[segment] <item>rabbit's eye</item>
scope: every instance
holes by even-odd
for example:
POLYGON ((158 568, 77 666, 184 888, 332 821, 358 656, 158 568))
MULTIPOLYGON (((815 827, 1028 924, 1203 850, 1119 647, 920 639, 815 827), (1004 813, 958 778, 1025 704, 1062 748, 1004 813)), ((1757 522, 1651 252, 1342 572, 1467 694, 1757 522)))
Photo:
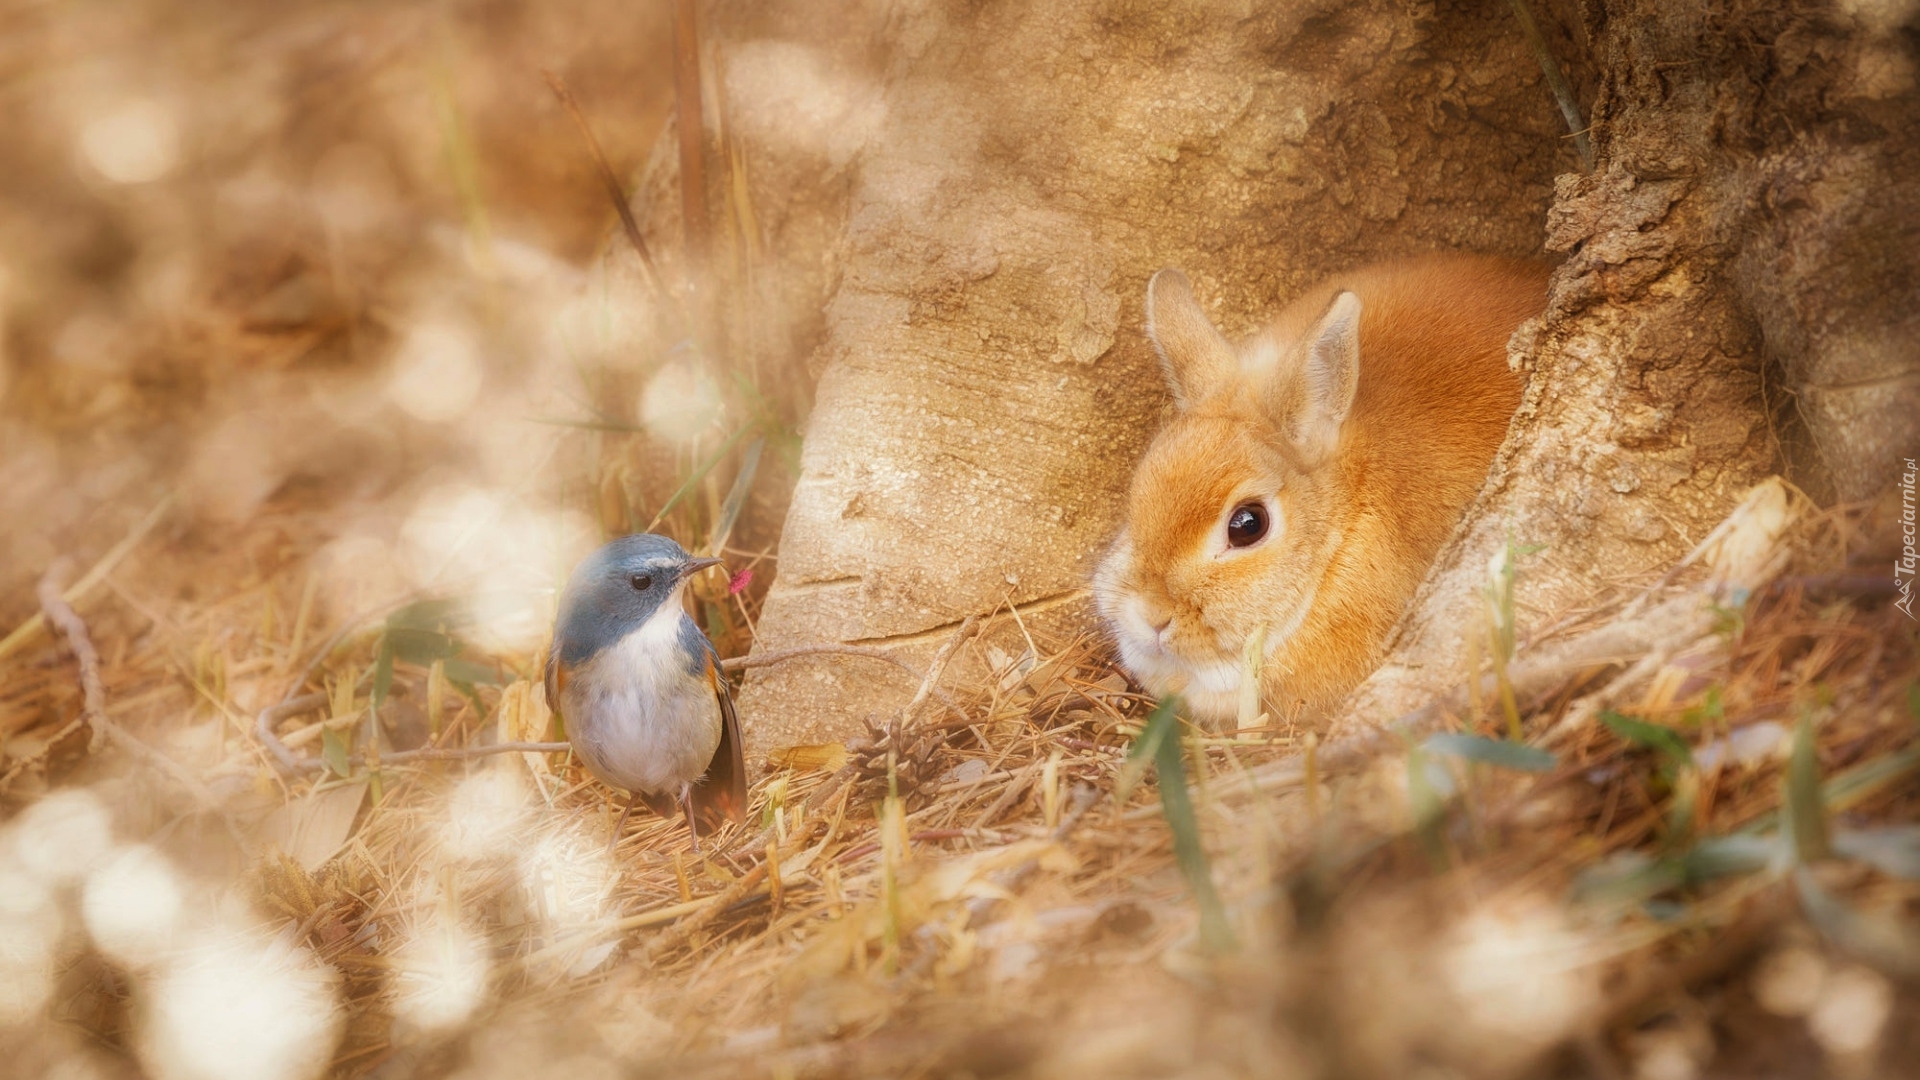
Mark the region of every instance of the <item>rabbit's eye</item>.
POLYGON ((1227 535, 1229 546, 1235 548, 1245 548, 1257 544, 1267 535, 1269 528, 1269 514, 1261 503, 1246 503, 1235 508, 1227 521, 1227 535))

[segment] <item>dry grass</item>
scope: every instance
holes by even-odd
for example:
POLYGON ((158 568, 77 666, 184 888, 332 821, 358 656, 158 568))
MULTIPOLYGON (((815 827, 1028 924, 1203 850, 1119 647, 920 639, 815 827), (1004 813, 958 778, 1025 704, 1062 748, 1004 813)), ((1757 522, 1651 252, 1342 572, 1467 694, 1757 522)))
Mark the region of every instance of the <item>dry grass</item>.
MULTIPOLYGON (((1771 1046, 1832 1064, 1860 1052, 1818 1026, 1741 1032, 1771 1000, 1754 956, 1810 957, 1882 1010, 1868 1049, 1891 1063, 1908 1035, 1884 1013, 1913 1011, 1898 945, 1863 945, 1825 911, 1805 930, 1790 857, 1718 877, 1645 876, 1745 834, 1779 834, 1790 728, 1811 723, 1835 833, 1915 818, 1917 662, 1912 631, 1841 569, 1863 512, 1841 509, 1797 528, 1795 563, 1716 635, 1681 654, 1618 708, 1675 732, 1694 757, 1687 771, 1597 722, 1571 734, 1545 772, 1521 772, 1426 755, 1426 779, 1412 782, 1405 753, 1319 772, 1307 788, 1254 796, 1234 781, 1299 754, 1297 733, 1263 730, 1187 740, 1203 838, 1238 944, 1224 956, 1204 950, 1152 783, 1115 802, 1114 787, 1147 711, 1088 640, 1039 645, 1037 655, 977 657, 998 679, 947 686, 957 708, 930 699, 917 722, 851 746, 798 748, 754 788, 755 828, 733 829, 693 856, 682 824, 641 816, 605 851, 616 802, 560 754, 384 766, 364 799, 367 775, 283 780, 247 729, 266 697, 338 684, 371 666, 380 627, 299 627, 267 613, 298 608, 298 578, 277 574, 186 605, 109 575, 112 598, 89 606, 114 717, 219 790, 240 842, 137 759, 87 757, 83 734, 47 748, 47 782, 101 793, 123 837, 153 841, 192 873, 196 895, 248 895, 259 927, 305 947, 334 973, 346 1023, 333 1063, 339 1075, 503 1071, 559 1053, 723 1075, 831 1075, 1204 1069, 1392 1075, 1421 1060, 1484 1075, 1622 1071, 1683 1049, 1705 1067, 1771 1046), (336 637, 302 684, 293 638, 336 637), (291 839, 269 822, 292 807, 311 814, 310 830, 291 839)), ((518 674, 538 670, 536 653, 488 654, 505 683, 465 695, 435 688, 432 670, 398 662, 381 716, 390 748, 440 732, 442 746, 543 734, 547 717, 518 674)), ((9 754, 62 727, 79 707, 67 658, 45 640, 7 660, 9 754)), ((128 1040, 127 977, 81 948, 50 1014, 58 1029, 110 1048, 128 1040)), ((1825 895, 1911 945, 1914 885, 1843 858, 1813 867, 1825 895)), ((1615 663, 1529 708, 1523 725, 1536 740, 1583 694, 1630 665, 1615 663)), ((335 710, 366 722, 368 680, 335 710)), ((25 770, 8 795, 30 799, 38 770, 25 770)))
MULTIPOLYGON (((158 5, 118 33, 234 34, 264 71, 309 75, 207 96, 280 101, 279 146, 225 145, 189 178, 97 196, 135 250, 185 256, 188 300, 143 307, 150 257, 118 279, 45 271, 0 384, 0 631, 27 626, 0 654, 0 1048, 11 1072, 236 1076, 641 1075, 898 1076, 1892 1076, 1920 1055, 1917 998, 1920 843, 1906 827, 1920 810, 1920 647, 1884 589, 1885 520, 1868 507, 1836 507, 1795 524, 1759 589, 1674 640, 1543 674, 1538 657, 1661 611, 1696 619, 1707 568, 1693 565, 1569 612, 1520 612, 1498 587, 1500 679, 1423 712, 1418 731, 1333 739, 1275 722, 1226 735, 1187 731, 1182 750, 1195 828, 1232 945, 1206 940, 1155 773, 1128 759, 1152 709, 1112 668, 1098 639, 956 638, 974 676, 934 678, 904 721, 851 745, 748 748, 775 764, 753 789, 752 820, 691 853, 683 824, 637 815, 608 851, 617 802, 561 753, 394 759, 429 744, 453 752, 555 736, 537 686, 551 587, 586 542, 649 523, 760 571, 743 593, 703 583, 698 616, 729 655, 750 650, 804 384, 800 356, 764 355, 748 316, 717 319, 735 350, 721 420, 678 447, 639 437, 636 400, 668 360, 656 333, 552 357, 540 351, 552 297, 497 265, 515 241, 551 253, 568 290, 600 296, 596 327, 646 294, 605 247, 594 273, 571 269, 610 222, 596 171, 523 44, 568 35, 507 5, 451 16, 316 5, 288 36, 270 19, 174 30, 158 5), (340 146, 387 153, 396 175, 380 227, 342 241, 311 218, 265 212, 236 238, 187 214, 253 165, 294 176, 340 146), (382 400, 420 322, 485 328, 485 396, 458 422, 411 420, 382 400), (33 622, 40 577, 65 552, 101 569, 66 594, 89 630, 113 744, 91 740, 74 656, 33 622), (73 327, 114 330, 107 369, 52 362, 73 327), (349 22, 377 58, 351 78, 333 74, 349 22), (285 771, 254 731, 265 709, 271 726, 313 768, 285 771), (733 486, 752 436, 769 440, 760 482, 733 486), (400 102, 371 122, 332 109, 340 98, 400 102), (440 513, 446 492, 482 492, 483 513, 440 513)), ((644 118, 665 115, 665 16, 647 74, 616 48, 582 46, 565 76, 615 161, 630 165, 658 125, 598 107, 634 85, 644 118)), ((758 239, 742 148, 727 145, 714 258, 739 278, 725 300, 749 312, 758 239)), ((20 145, 19 184, 62 191, 47 121, 20 145)), ((79 264, 62 232, 0 211, 0 228, 48 247, 37 268, 79 264)))

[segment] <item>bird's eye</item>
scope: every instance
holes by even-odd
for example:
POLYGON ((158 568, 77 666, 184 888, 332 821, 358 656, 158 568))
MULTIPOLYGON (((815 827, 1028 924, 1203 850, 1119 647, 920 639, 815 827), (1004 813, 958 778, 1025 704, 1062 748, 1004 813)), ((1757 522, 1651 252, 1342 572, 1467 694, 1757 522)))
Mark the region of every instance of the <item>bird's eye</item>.
POLYGON ((1257 502, 1249 502, 1236 507, 1230 515, 1227 524, 1228 545, 1233 548, 1244 548, 1253 546, 1265 538, 1269 529, 1269 516, 1265 506, 1257 502))
POLYGON ((635 574, 630 579, 630 584, 633 589, 637 591, 644 591, 650 588, 653 583, 653 579, 650 575, 644 574, 635 574))

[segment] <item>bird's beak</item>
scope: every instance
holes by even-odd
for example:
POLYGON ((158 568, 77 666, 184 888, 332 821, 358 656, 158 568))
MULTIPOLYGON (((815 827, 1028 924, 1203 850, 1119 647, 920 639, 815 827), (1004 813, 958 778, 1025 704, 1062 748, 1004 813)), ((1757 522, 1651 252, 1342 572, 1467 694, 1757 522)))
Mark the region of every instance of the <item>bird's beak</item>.
POLYGON ((723 560, 719 558, 694 558, 684 564, 681 573, 681 577, 690 577, 694 574, 710 567, 723 565, 723 560))

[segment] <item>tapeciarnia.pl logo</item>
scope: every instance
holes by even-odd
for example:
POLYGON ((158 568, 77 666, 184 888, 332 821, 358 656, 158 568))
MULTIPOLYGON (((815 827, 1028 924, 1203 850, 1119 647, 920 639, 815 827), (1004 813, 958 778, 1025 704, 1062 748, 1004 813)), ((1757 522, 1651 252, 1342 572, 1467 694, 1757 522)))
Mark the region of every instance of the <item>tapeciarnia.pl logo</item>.
POLYGON ((1916 520, 1915 483, 1917 470, 1914 458, 1903 459, 1905 468, 1900 481, 1902 500, 1900 517, 1903 547, 1901 555, 1895 562, 1895 586, 1901 596, 1895 605, 1911 618, 1915 618, 1912 590, 1916 571, 1916 520))

